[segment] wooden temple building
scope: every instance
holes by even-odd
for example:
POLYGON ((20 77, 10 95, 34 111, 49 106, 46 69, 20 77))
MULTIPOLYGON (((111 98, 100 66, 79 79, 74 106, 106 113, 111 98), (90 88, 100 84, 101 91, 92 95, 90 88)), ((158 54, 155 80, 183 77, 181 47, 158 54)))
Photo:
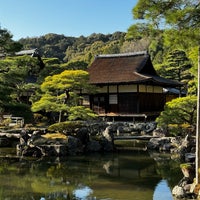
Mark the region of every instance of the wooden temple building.
POLYGON ((170 100, 179 96, 179 94, 172 94, 165 92, 167 88, 179 88, 183 85, 179 82, 163 78, 158 75, 153 66, 149 55, 145 50, 144 52, 128 53, 123 54, 97 55, 88 70, 90 79, 89 80, 90 83, 98 87, 98 93, 91 95, 85 95, 84 98, 83 105, 88 106, 100 116, 107 117, 146 117, 157 117, 164 108, 165 103, 170 100))

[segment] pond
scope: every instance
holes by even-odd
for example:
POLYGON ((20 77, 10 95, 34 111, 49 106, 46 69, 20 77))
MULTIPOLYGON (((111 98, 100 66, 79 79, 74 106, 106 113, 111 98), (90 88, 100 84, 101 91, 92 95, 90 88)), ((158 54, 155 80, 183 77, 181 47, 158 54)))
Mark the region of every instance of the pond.
POLYGON ((6 199, 7 200, 21 199, 32 200, 73 200, 152 200, 160 200, 161 196, 163 200, 172 200, 171 189, 178 183, 182 176, 179 166, 179 162, 171 160, 169 155, 165 154, 151 153, 146 151, 132 150, 121 150, 115 153, 105 154, 94 154, 78 156, 73 156, 58 158, 45 158, 39 159, 15 157, 15 149, 0 148, 0 200, 6 199))

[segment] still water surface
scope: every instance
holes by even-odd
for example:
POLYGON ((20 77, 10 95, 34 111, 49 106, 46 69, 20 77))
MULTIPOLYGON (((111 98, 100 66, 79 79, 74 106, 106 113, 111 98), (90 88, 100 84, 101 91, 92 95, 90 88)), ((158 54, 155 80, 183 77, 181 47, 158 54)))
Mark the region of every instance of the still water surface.
POLYGON ((0 200, 15 200, 13 199, 33 200, 89 200, 172 200, 171 190, 179 181, 182 177, 178 161, 172 161, 168 155, 152 154, 142 151, 122 151, 112 154, 94 154, 82 156, 72 156, 63 158, 39 159, 31 159, 15 157, 15 149, 6 149, 0 148, 0 200))

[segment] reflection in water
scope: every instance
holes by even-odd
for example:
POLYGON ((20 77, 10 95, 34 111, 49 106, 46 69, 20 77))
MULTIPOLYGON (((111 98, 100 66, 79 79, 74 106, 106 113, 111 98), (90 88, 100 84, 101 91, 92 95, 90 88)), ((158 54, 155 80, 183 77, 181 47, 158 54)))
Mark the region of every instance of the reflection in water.
POLYGON ((166 180, 161 180, 156 187, 154 192, 153 199, 154 200, 158 200, 161 196, 162 198, 162 200, 173 200, 173 199, 170 188, 169 187, 166 180))
POLYGON ((93 193, 92 189, 91 189, 87 186, 82 186, 79 188, 75 189, 73 193, 75 197, 79 199, 86 200, 88 196, 89 196, 93 193))
POLYGON ((114 163, 110 160, 104 164, 103 165, 103 169, 105 169, 106 173, 109 174, 111 173, 111 168, 113 164, 114 163))
MULTIPOLYGON (((14 157, 8 157, 1 155, 0 162, 0 199, 5 199, 48 200, 54 199, 61 200, 101 200, 105 199, 114 200, 160 200, 159 196, 164 191, 166 195, 170 197, 171 192, 168 186, 169 184, 171 189, 181 178, 177 176, 179 169, 179 163, 169 160, 169 158, 160 159, 156 158, 156 162, 153 156, 149 156, 148 152, 138 151, 130 151, 128 152, 123 151, 113 154, 105 154, 107 155, 96 154, 80 156, 57 158, 44 158, 40 160, 36 160, 14 157)), ((163 200, 172 200, 170 198, 163 200)))

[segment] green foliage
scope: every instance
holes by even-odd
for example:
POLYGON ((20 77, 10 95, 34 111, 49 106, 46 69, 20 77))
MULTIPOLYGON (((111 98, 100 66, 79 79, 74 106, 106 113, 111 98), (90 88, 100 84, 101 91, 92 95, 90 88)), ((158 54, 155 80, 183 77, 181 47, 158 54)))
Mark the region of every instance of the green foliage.
POLYGON ((14 103, 18 102, 19 103, 24 103, 23 98, 23 94, 25 94, 31 90, 32 91, 34 87, 34 85, 30 83, 27 83, 33 78, 31 77, 36 77, 40 70, 39 62, 38 62, 37 58, 35 58, 28 56, 21 56, 17 57, 8 57, 5 59, 0 61, 1 70, 0 75, 0 108, 1 112, 6 112, 5 105, 14 103))
POLYGON ((71 107, 69 110, 69 115, 68 119, 72 121, 75 120, 88 120, 95 119, 98 115, 96 114, 90 109, 83 106, 73 106, 75 107, 71 107))
POLYGON ((36 112, 44 110, 47 112, 55 111, 54 112, 66 111, 68 110, 68 106, 65 104, 63 104, 63 99, 64 99, 63 95, 61 96, 56 97, 56 96, 51 95, 47 93, 45 93, 40 99, 32 104, 31 110, 34 112, 36 112))
POLYGON ((12 34, 6 29, 2 29, 0 26, 0 54, 6 55, 7 54, 12 54, 20 50, 21 50, 22 46, 19 42, 16 42, 12 40, 12 34))
POLYGON ((196 96, 188 96, 186 97, 178 98, 166 103, 164 110, 165 111, 162 111, 160 115, 156 120, 156 121, 158 124, 158 126, 165 128, 175 134, 180 133, 180 127, 183 131, 183 129, 190 129, 193 131, 194 126, 195 128, 196 120, 196 110, 197 104, 196 106, 197 100, 196 96))
POLYGON ((121 44, 120 46, 120 41, 113 41, 109 42, 106 44, 105 45, 103 48, 103 54, 115 54, 120 53, 120 48, 121 44))
POLYGON ((68 70, 86 70, 88 66, 88 64, 86 62, 82 61, 78 61, 72 62, 73 61, 66 63, 65 63, 61 65, 62 68, 68 70))
POLYGON ((62 73, 51 76, 46 77, 44 82, 42 83, 41 88, 42 91, 45 92, 50 91, 48 92, 53 92, 58 91, 56 92, 61 93, 65 92, 66 89, 74 90, 78 90, 83 89, 84 86, 86 86, 88 79, 88 72, 81 70, 66 70, 62 72, 62 73))
POLYGON ((166 48, 171 50, 175 48, 183 49, 185 50, 191 47, 197 46, 198 45, 199 35, 199 31, 200 29, 198 28, 192 29, 194 28, 187 28, 179 30, 174 29, 176 28, 172 28, 170 29, 165 29, 163 33, 164 43, 164 45, 166 48))
MULTIPOLYGON (((141 20, 140 26, 144 26, 144 20, 145 18, 146 27, 152 27, 151 33, 155 29, 159 29, 163 30, 164 45, 167 49, 171 49, 171 50, 175 48, 188 49, 188 47, 194 46, 198 45, 200 36, 199 31, 200 5, 198 1, 182 1, 178 0, 166 1, 154 0, 156 1, 146 0, 139 0, 135 6, 132 11, 134 18, 141 20)), ((157 37, 154 38, 157 40, 157 37)))
POLYGON ((198 1, 182 1, 178 0, 164 1, 157 0, 153 1, 149 0, 139 0, 136 5, 132 10, 134 18, 137 19, 144 19, 148 20, 153 24, 157 26, 158 26, 164 23, 168 24, 172 26, 176 25, 179 28, 193 26, 197 26, 198 28, 199 22, 199 16, 200 6, 198 1))
POLYGON ((180 168, 183 169, 192 169, 193 168, 191 164, 189 163, 182 163, 181 165, 180 163, 180 168))
MULTIPOLYGON (((25 50, 26 49, 31 49, 36 48, 40 49, 41 54, 45 57, 51 58, 55 57, 59 59, 61 63, 62 61, 68 62, 83 61, 89 64, 94 57, 94 55, 99 54, 97 51, 93 51, 93 49, 92 45, 97 42, 102 42, 102 48, 108 45, 108 46, 105 52, 113 52, 119 51, 118 49, 122 40, 123 40, 125 33, 121 32, 114 32, 116 33, 104 35, 104 34, 99 33, 99 34, 94 33, 87 37, 82 36, 78 37, 68 37, 63 35, 53 34, 48 34, 40 37, 34 38, 30 38, 20 39, 19 42, 24 45, 25 50), (109 43, 116 42, 117 40, 117 44, 113 45, 109 44, 109 43)), ((103 52, 104 50, 100 51, 103 52)))
MULTIPOLYGON (((165 1, 155 0, 156 1, 146 0, 138 0, 136 5, 132 11, 133 17, 138 20, 138 23, 129 27, 127 35, 128 39, 140 41, 140 37, 147 37, 150 41, 147 47, 151 56, 154 65, 158 71, 159 74, 167 78, 170 77, 177 80, 177 76, 174 77, 175 74, 179 76, 178 80, 188 84, 188 94, 193 95, 197 94, 197 63, 198 53, 197 46, 199 46, 200 34, 199 35, 200 30, 199 26, 200 22, 200 4, 198 0, 192 1, 169 0, 165 1), (188 63, 190 63, 190 67, 188 68, 184 66, 175 64, 171 65, 168 61, 167 55, 178 49, 184 50, 186 57, 190 59, 188 63), (166 73, 166 68, 170 69, 169 68, 170 64, 173 69, 171 68, 168 75, 166 73), (177 73, 178 69, 182 71, 182 73, 177 73)), ((174 53, 174 59, 176 56, 174 53)), ((184 65, 187 64, 185 61, 184 65)))
POLYGON ((194 134, 194 126, 193 126, 189 124, 169 124, 167 128, 165 129, 167 129, 169 134, 175 136, 180 136, 184 137, 188 134, 192 134, 190 135, 194 134))
POLYGON ((83 126, 83 123, 79 121, 65 121, 67 122, 62 122, 53 124, 48 127, 48 131, 53 132, 58 132, 62 133, 64 132, 69 133, 73 133, 75 129, 80 128, 83 126))
POLYGON ((29 105, 20 103, 9 103, 11 104, 6 104, 5 107, 5 111, 6 109, 7 113, 12 114, 14 116, 19 117, 23 117, 25 121, 25 123, 33 123, 33 113, 31 111, 31 107, 29 105))
POLYGON ((45 65, 45 67, 49 65, 55 65, 60 64, 60 62, 58 58, 51 57, 53 58, 42 58, 42 60, 45 65))
POLYGON ((194 77, 197 82, 198 74, 198 56, 199 50, 198 52, 199 46, 193 46, 195 47, 190 47, 190 52, 189 50, 188 56, 193 66, 190 71, 194 77))
POLYGON ((132 25, 129 27, 126 35, 126 39, 129 40, 136 40, 136 41, 141 39, 144 38, 152 38, 158 36, 158 35, 161 31, 154 29, 150 24, 142 23, 137 23, 133 25, 132 25))
POLYGON ((175 49, 173 50, 168 52, 168 53, 162 64, 163 65, 157 65, 157 69, 160 75, 163 77, 181 82, 182 83, 183 83, 185 88, 182 87, 182 90, 187 91, 189 87, 188 86, 188 82, 189 84, 190 80, 193 80, 193 76, 190 70, 192 66, 185 52, 186 51, 184 51, 180 49, 175 49))
POLYGON ((191 64, 190 64, 185 52, 182 50, 176 49, 174 50, 169 52, 167 56, 166 57, 165 66, 165 70, 166 72, 165 77, 185 83, 185 78, 186 80, 188 75, 190 80, 191 78, 191 76, 189 74, 189 69, 191 68, 191 64))
MULTIPOLYGON (((33 104, 32 111, 62 112, 66 115, 72 116, 72 119, 76 119, 76 106, 79 106, 79 97, 76 92, 81 90, 92 91, 91 87, 87 86, 88 75, 81 72, 81 70, 85 70, 93 60, 96 54, 108 54, 144 50, 148 49, 154 64, 160 75, 169 78, 181 81, 188 84, 188 94, 196 94, 197 90, 197 61, 198 53, 197 46, 199 42, 199 14, 200 6, 198 1, 184 1, 174 0, 170 1, 150 0, 139 0, 133 11, 134 18, 141 19, 141 23, 130 26, 127 33, 118 32, 111 34, 92 34, 87 37, 82 36, 78 37, 67 37, 63 35, 49 34, 40 37, 21 39, 19 42, 24 45, 24 49, 38 48, 45 57, 52 57, 50 58, 43 58, 46 67, 41 71, 36 59, 28 56, 15 58, 8 58, 0 62, 1 69, 3 73, 0 73, 0 110, 2 113, 5 109, 5 102, 21 102, 20 98, 22 94, 30 90, 30 88, 38 88, 35 95, 31 97, 33 104), (27 84, 27 75, 37 76, 37 84, 27 84), (66 90, 70 90, 70 100, 68 99, 66 105, 66 90), (68 72, 80 70, 80 77, 74 72, 68 72), (176 53, 180 48, 182 52, 176 53)), ((5 53, 12 52, 15 46, 12 40, 12 35, 6 30, 1 30, 0 35, 0 52, 5 53)), ((82 115, 85 116, 84 110, 82 115)))
POLYGON ((44 83, 44 79, 48 76, 50 76, 61 73, 61 72, 65 70, 60 66, 62 65, 57 63, 53 64, 50 62, 52 61, 48 62, 45 64, 45 68, 41 70, 39 74, 38 75, 37 80, 37 84, 40 84, 38 85, 42 84, 43 81, 44 83))
MULTIPOLYGON (((76 114, 76 109, 71 109, 74 107, 78 106, 79 102, 79 99, 81 99, 80 93, 82 90, 90 92, 92 87, 88 83, 88 72, 81 70, 66 70, 58 74, 54 74, 56 75, 46 77, 44 82, 41 85, 41 93, 42 91, 40 98, 33 102, 32 107, 32 111, 35 112, 41 111, 50 112, 55 112, 59 113, 59 122, 64 118, 71 115, 71 119, 77 118, 76 114)), ((82 111, 81 118, 88 118, 93 117, 91 112, 90 109, 81 109, 81 107, 80 106, 80 111, 82 111)))

